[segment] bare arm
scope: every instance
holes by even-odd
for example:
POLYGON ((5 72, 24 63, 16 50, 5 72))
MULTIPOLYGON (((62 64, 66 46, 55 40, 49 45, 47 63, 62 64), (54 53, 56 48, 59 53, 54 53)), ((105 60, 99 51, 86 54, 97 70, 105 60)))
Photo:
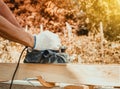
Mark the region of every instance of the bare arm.
POLYGON ((21 27, 12 13, 8 7, 4 2, 3 0, 0 0, 0 15, 7 19, 9 21, 16 26, 21 28, 21 27))
POLYGON ((0 16, 0 35, 3 37, 8 39, 22 44, 26 46, 33 47, 34 45, 34 40, 33 36, 23 30, 22 30, 18 27, 12 24, 2 16, 0 16))

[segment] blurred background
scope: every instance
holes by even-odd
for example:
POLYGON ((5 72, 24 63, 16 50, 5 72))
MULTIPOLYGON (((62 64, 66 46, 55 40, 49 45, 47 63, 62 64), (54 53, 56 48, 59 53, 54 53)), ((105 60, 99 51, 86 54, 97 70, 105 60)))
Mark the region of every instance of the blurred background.
MULTIPOLYGON (((120 64, 120 0, 4 0, 15 16, 17 20, 20 24, 25 30, 26 31, 32 34, 37 34, 43 30, 49 30, 59 35, 61 39, 62 45, 66 46, 67 47, 66 54, 67 52, 70 56, 70 60, 69 61, 73 63, 98 64, 120 64)), ((11 62, 15 63, 17 61, 22 49, 24 48, 24 46, 17 43, 12 42, 2 38, 0 38, 0 62, 6 63, 11 62)), ((24 55, 23 58, 24 60, 24 55)), ((21 62, 23 61, 22 59, 21 62)))

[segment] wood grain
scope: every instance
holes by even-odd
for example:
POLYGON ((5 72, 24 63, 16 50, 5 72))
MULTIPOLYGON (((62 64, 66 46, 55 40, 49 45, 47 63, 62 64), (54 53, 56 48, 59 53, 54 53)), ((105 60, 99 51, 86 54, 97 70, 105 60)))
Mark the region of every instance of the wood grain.
MULTIPOLYGON (((49 82, 56 82, 61 83, 59 82, 66 83, 81 84, 92 85, 96 85, 113 86, 120 86, 120 65, 95 65, 73 64, 20 64, 19 68, 16 75, 15 79, 22 80, 20 79, 31 78, 41 75, 43 79, 44 79, 49 82)), ((0 81, 4 81, 11 80, 11 78, 16 66, 16 64, 2 63, 0 65, 0 81)))
POLYGON ((81 85, 82 86, 78 85, 80 86, 72 85, 67 85, 69 86, 65 86, 64 89, 91 89, 87 86, 81 85))
MULTIPOLYGON (((13 89, 63 89, 65 88, 57 87, 52 88, 48 88, 41 86, 34 86, 26 85, 22 85, 14 84, 12 88, 13 89)), ((9 84, 0 83, 0 89, 9 89, 9 84)))

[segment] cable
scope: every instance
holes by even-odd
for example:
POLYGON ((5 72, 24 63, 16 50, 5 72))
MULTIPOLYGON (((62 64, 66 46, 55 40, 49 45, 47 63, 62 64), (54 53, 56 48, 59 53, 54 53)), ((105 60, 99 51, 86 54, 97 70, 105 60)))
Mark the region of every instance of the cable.
POLYGON ((20 63, 20 59, 21 59, 23 53, 27 47, 25 47, 22 51, 20 55, 19 60, 18 60, 16 68, 13 74, 12 78, 9 89, 12 89, 13 81, 15 76, 20 63))

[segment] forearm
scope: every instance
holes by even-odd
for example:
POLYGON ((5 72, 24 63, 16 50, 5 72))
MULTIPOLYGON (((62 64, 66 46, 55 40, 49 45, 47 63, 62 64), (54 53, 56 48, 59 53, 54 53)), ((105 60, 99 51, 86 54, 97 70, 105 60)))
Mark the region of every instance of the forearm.
POLYGON ((4 0, 0 0, 0 15, 1 15, 7 19, 9 21, 16 26, 21 28, 21 27, 17 21, 15 17, 12 13, 8 7, 3 1, 4 0))
POLYGON ((10 23, 9 21, 4 18, 5 17, 0 16, 0 35, 3 37, 8 39, 22 44, 26 46, 33 47, 34 45, 34 40, 33 36, 23 30, 22 30, 19 28, 10 23))
POLYGON ((15 39, 8 36, 4 33, 0 32, 0 36, 9 40, 16 42, 16 40, 15 39), (8 39, 8 37, 9 37, 9 38, 8 39))

